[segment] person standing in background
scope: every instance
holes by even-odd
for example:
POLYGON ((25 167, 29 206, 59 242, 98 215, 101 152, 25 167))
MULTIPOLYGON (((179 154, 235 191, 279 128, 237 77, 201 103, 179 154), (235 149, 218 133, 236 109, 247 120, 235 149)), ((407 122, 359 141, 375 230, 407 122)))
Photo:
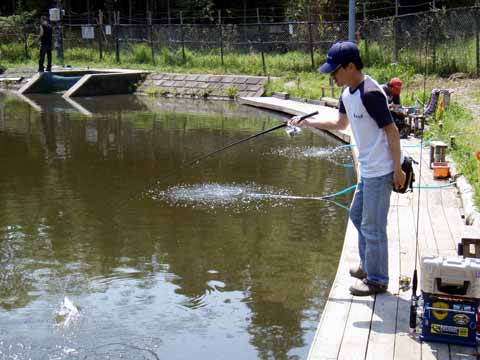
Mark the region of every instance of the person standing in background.
POLYGON ((39 65, 38 72, 44 72, 44 66, 45 56, 47 56, 47 64, 46 71, 51 71, 52 63, 52 35, 53 33, 52 26, 50 25, 46 16, 41 16, 40 21, 41 21, 40 26, 39 40, 40 42, 39 65))

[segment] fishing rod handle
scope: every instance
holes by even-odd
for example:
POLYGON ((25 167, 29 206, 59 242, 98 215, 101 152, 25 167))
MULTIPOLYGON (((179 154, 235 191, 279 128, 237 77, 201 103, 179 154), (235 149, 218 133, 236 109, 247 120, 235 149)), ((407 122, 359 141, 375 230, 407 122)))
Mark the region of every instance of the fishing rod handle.
POLYGON ((300 119, 300 120, 304 120, 304 119, 318 114, 319 113, 318 111, 314 111, 314 112, 307 114, 301 116, 300 119))
POLYGON ((307 118, 318 114, 319 113, 318 111, 314 111, 314 112, 300 116, 299 118, 299 122, 302 121, 307 118))
POLYGON ((410 311, 409 328, 412 330, 410 331, 415 331, 417 323, 417 305, 416 300, 413 300, 413 298, 410 307, 410 311))
MULTIPOLYGON (((296 118, 297 116, 299 120, 298 123, 306 119, 307 118, 318 114, 318 111, 314 111, 314 112, 300 116, 296 115, 296 118)), ((289 120, 285 120, 284 125, 286 126, 290 126, 290 118, 289 120)))

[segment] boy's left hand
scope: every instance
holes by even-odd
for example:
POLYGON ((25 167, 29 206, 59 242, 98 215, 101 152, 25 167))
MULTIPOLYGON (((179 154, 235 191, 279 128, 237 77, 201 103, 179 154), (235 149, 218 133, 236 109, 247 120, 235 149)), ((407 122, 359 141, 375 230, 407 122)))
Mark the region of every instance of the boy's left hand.
POLYGON ((394 188, 398 190, 403 188, 405 183, 406 177, 406 175, 404 171, 400 169, 401 170, 394 171, 393 180, 393 184, 394 188))

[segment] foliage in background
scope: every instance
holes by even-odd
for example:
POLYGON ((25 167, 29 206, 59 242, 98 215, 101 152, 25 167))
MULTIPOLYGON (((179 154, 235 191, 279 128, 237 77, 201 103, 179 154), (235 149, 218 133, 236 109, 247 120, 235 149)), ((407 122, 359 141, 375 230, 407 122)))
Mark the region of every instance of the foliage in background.
POLYGON ((0 16, 0 26, 4 27, 5 26, 9 26, 22 27, 24 26, 33 24, 36 20, 36 10, 31 10, 33 11, 23 11, 19 13, 9 16, 0 16))

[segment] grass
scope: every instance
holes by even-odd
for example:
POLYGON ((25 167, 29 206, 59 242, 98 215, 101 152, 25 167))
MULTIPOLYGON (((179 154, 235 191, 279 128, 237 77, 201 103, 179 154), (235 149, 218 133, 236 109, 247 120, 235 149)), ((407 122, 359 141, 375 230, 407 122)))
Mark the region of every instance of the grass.
MULTIPOLYGON (((461 72, 471 75, 476 75, 476 38, 471 36, 464 38, 456 37, 435 45, 434 47, 430 44, 426 52, 425 47, 420 43, 409 44, 399 49, 398 58, 398 62, 415 70, 414 72, 423 73, 425 69, 425 62, 427 62, 427 68, 430 73, 434 73, 440 76, 448 76, 454 73, 461 72)), ((365 49, 365 41, 360 41, 359 46, 362 53, 362 58, 369 64, 378 67, 384 66, 394 62, 393 48, 389 48, 387 44, 375 42, 368 42, 368 54, 365 49)))
POLYGON ((472 99, 476 102, 480 104, 480 91, 476 92, 475 92, 471 94, 472 99))

